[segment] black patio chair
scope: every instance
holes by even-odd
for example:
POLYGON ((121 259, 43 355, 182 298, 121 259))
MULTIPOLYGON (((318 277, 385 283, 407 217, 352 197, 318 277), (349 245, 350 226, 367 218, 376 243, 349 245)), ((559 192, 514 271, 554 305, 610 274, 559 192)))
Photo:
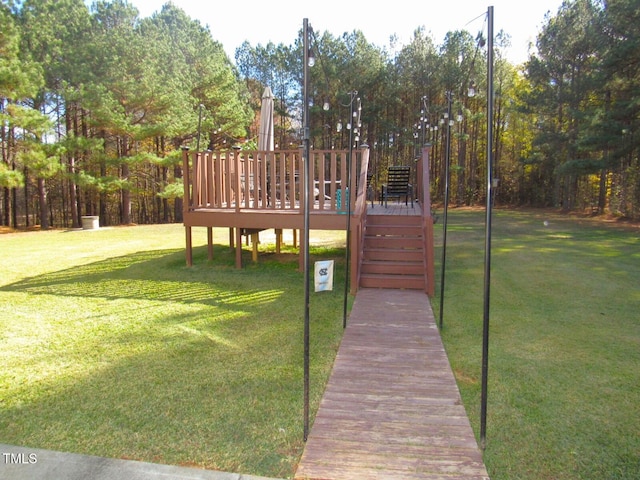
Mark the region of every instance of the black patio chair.
POLYGON ((410 180, 411 171, 409 166, 389 166, 387 174, 387 183, 382 186, 381 206, 383 202, 387 208, 388 198, 397 198, 400 200, 403 196, 405 199, 405 205, 408 205, 409 198, 411 201, 411 205, 413 209, 413 194, 412 187, 410 180))

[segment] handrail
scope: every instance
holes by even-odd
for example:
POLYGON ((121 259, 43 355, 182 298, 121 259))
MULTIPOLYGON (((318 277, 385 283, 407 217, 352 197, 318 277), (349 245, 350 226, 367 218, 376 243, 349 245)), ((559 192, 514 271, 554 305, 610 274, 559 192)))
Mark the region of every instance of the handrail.
MULTIPOLYGON (((188 212, 191 204, 192 204, 191 189, 190 187, 191 183, 191 178, 189 166, 189 150, 187 147, 183 147, 182 151, 183 163, 182 173, 183 177, 183 216, 188 212)), ((198 160, 194 160, 194 162, 198 160)))
POLYGON ((352 243, 350 247, 352 252, 350 270, 351 274, 350 283, 351 287, 350 290, 352 294, 356 292, 360 281, 361 265, 364 249, 364 233, 367 211, 367 181, 369 162, 369 147, 363 144, 361 152, 359 174, 357 184, 357 194, 355 202, 354 214, 352 216, 352 243))
POLYGON ((435 269, 434 260, 435 256, 434 249, 433 220, 431 208, 429 166, 429 157, 432 145, 428 144, 422 148, 422 155, 418 160, 417 166, 418 184, 418 196, 422 213, 422 220, 425 261, 424 267, 427 281, 425 291, 430 296, 435 295, 435 269))

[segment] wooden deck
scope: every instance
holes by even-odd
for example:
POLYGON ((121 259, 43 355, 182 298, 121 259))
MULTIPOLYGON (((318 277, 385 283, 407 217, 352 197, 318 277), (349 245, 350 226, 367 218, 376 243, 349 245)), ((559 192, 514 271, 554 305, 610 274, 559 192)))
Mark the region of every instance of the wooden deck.
POLYGON ((357 294, 345 333, 327 386, 296 473, 295 479, 360 479, 409 480, 413 479, 482 480, 489 478, 467 417, 435 323, 428 296, 422 292, 408 290, 360 289, 357 294))
POLYGON ((422 211, 419 202, 414 202, 413 207, 411 204, 405 205, 404 201, 400 202, 393 201, 389 201, 386 207, 380 204, 379 200, 376 200, 372 205, 370 201, 367 204, 367 215, 397 215, 395 216, 409 215, 422 216, 422 211))

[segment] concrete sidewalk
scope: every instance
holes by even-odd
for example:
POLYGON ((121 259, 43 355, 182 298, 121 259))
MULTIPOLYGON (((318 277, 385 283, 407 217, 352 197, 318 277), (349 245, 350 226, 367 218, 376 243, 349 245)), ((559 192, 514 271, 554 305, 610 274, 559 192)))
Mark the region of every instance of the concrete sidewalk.
POLYGON ((112 459, 86 455, 59 452, 0 444, 0 479, 5 480, 162 480, 273 480, 262 477, 200 469, 116 459, 112 459))

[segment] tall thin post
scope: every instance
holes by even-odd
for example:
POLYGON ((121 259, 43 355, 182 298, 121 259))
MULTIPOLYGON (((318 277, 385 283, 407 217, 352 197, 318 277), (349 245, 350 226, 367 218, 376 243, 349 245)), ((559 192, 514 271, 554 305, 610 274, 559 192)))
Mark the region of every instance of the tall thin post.
POLYGON ((450 123, 452 106, 452 91, 446 92, 448 104, 447 111, 447 133, 445 159, 445 193, 443 217, 443 241, 441 263, 440 299, 439 318, 439 328, 443 329, 444 290, 445 286, 445 268, 446 258, 447 236, 448 213, 448 209, 450 193, 450 171, 451 127, 450 123))
POLYGON ((491 246, 492 200, 493 168, 493 118, 494 96, 493 74, 494 60, 494 34, 493 30, 494 16, 494 6, 489 6, 488 11, 487 93, 487 176, 485 246, 484 279, 484 303, 483 326, 482 360, 480 438, 482 451, 486 448, 486 436, 488 384, 489 325, 490 301, 491 246))
POLYGON ((349 123, 351 126, 349 129, 349 149, 346 178, 346 187, 342 193, 343 201, 347 203, 346 235, 346 247, 345 260, 346 264, 345 271, 345 283, 343 301, 343 328, 346 328, 347 322, 347 302, 350 279, 350 252, 351 234, 350 230, 351 216, 351 195, 353 190, 351 187, 351 170, 353 161, 352 158, 354 145, 353 144, 353 136, 354 130, 358 127, 360 108, 358 104, 358 111, 357 120, 354 125, 355 114, 353 104, 357 91, 353 91, 349 93, 350 97, 350 114, 349 123))
POLYGON ((303 440, 307 441, 309 430, 309 415, 310 381, 309 375, 310 365, 310 321, 309 317, 310 307, 309 301, 310 295, 309 262, 310 264, 309 247, 309 191, 310 167, 310 138, 309 115, 309 64, 309 31, 308 18, 303 20, 303 48, 304 52, 303 63, 303 133, 304 149, 303 160, 304 164, 303 187, 304 215, 303 225, 304 235, 303 245, 304 253, 303 261, 304 281, 304 398, 304 417, 303 440))

